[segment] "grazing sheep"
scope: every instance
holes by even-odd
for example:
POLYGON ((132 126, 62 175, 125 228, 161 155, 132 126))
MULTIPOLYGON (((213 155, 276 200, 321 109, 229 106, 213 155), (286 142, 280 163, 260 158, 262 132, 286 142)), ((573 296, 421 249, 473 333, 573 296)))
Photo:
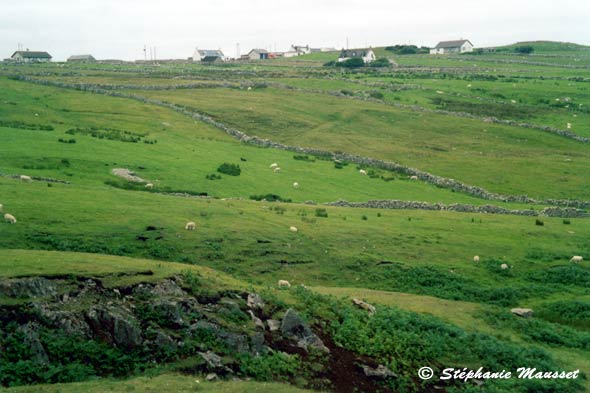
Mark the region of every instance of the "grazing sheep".
POLYGON ((477 255, 476 254, 473 258, 473 262, 476 263, 478 263, 480 261, 480 257, 477 255))
POLYGON ((294 226, 291 226, 289 229, 291 232, 296 233, 298 232, 298 228, 294 226))
POLYGON ((502 270, 505 270, 509 268, 509 267, 506 263, 502 263, 504 264, 500 264, 502 265, 500 266, 502 270))
POLYGON ((581 262, 583 261, 583 257, 581 256, 573 256, 570 260, 570 262, 577 263, 581 262))
POLYGON ((3 206, 4 205, 0 204, 0 213, 3 209, 3 206))
POLYGON ((196 228, 196 226, 195 222, 188 222, 185 226, 185 230, 190 231, 194 231, 196 228))
POLYGON ((4 216, 5 221, 11 224, 15 224, 17 222, 16 218, 12 215, 7 213, 4 216))
POLYGON ((147 183, 145 186, 146 189, 153 189, 154 187, 155 186, 151 183, 147 183))
POLYGON ((410 180, 418 180, 418 177, 415 175, 414 175, 410 177, 410 180))
POLYGON ((359 170, 359 173, 362 175, 367 175, 367 173, 364 169, 360 169, 362 170, 359 170))
POLYGON ((298 182, 294 182, 293 184, 293 188, 295 188, 295 189, 299 188, 299 183, 298 182))
POLYGON ((281 168, 279 167, 275 167, 274 170, 275 173, 277 173, 281 171, 281 168))
POLYGON ((567 129, 571 129, 572 128, 572 124, 568 122, 566 126, 567 126, 567 129))
POLYGON ((277 163, 272 163, 270 166, 271 169, 273 169, 279 166, 278 165, 277 163))
POLYGON ((31 182, 32 180, 33 179, 29 176, 25 175, 20 175, 20 180, 22 181, 31 182))
POLYGON ((278 286, 281 287, 291 287, 291 285, 288 281, 284 280, 279 280, 278 282, 278 286))

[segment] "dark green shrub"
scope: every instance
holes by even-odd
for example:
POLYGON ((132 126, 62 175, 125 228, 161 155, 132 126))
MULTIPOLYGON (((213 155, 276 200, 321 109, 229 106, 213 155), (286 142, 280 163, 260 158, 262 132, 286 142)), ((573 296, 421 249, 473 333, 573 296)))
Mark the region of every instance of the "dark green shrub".
POLYGON ((258 195, 254 195, 250 196, 250 199, 258 201, 260 201, 264 200, 270 202, 291 202, 292 200, 287 198, 283 198, 278 195, 268 193, 270 194, 258 195))
POLYGON ((326 209, 324 208, 316 208, 315 211, 315 216, 318 217, 326 218, 328 217, 328 213, 326 209))
POLYGON ((368 64, 370 67, 379 68, 385 67, 389 67, 391 65, 388 59, 386 58, 379 58, 368 64))
POLYGON ((384 98, 384 94, 380 92, 376 91, 372 91, 374 92, 370 92, 369 95, 371 98, 378 99, 382 100, 384 98))
POLYGON ((232 176, 238 176, 241 174, 241 170, 238 164, 223 163, 218 167, 217 171, 224 174, 232 176))
POLYGON ((543 226, 544 224, 545 223, 541 220, 540 219, 536 219, 535 221, 535 225, 539 226, 543 226))

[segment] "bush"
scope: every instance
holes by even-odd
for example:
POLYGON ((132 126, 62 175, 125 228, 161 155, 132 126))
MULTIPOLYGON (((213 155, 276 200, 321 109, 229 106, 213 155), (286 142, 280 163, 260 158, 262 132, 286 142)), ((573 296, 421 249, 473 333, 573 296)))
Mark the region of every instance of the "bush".
POLYGON ((72 138, 70 139, 59 138, 58 141, 62 143, 71 144, 75 144, 76 142, 76 140, 72 138))
POLYGON ((328 217, 328 213, 326 209, 324 208, 316 208, 315 211, 315 216, 318 217, 326 218, 328 217))
POLYGON ((315 162, 315 158, 311 157, 310 157, 307 155, 295 155, 294 154, 293 159, 301 161, 311 162, 315 162))
POLYGON ((388 67, 391 65, 388 59, 386 58, 379 58, 369 64, 370 67, 380 68, 383 67, 388 67))
POLYGON ((544 224, 545 223, 541 220, 540 219, 536 219, 535 221, 535 225, 539 226, 543 226, 544 224))
POLYGON ((524 45, 526 46, 519 46, 514 49, 515 53, 522 54, 530 54, 534 52, 534 47, 529 45, 524 45))
POLYGON ((563 224, 568 225, 572 224, 570 223, 572 222, 568 219, 563 219, 563 224))
POLYGON ((278 195, 268 193, 270 194, 258 195, 254 195, 250 196, 250 199, 258 201, 260 201, 264 200, 270 202, 291 202, 292 200, 287 198, 283 198, 278 195))
POLYGON ((370 92, 369 95, 370 97, 376 99, 380 99, 380 100, 384 98, 384 94, 380 92, 376 91, 372 91, 374 92, 370 92))
POLYGON ((224 174, 232 176, 238 176, 241 174, 241 170, 238 164, 223 163, 218 167, 217 171, 224 174))
POLYGON ((350 58, 341 62, 339 62, 335 65, 342 67, 349 68, 357 68, 364 67, 365 65, 364 60, 361 58, 354 57, 356 58, 350 58))
POLYGON ((220 175, 216 174, 208 174, 207 176, 206 174, 206 179, 209 180, 219 180, 223 178, 220 175))

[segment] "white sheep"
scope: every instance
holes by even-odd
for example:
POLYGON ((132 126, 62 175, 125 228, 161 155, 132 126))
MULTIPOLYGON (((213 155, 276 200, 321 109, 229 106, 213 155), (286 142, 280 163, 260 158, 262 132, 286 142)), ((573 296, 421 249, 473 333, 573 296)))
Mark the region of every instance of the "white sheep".
POLYGON ((567 127, 567 129, 571 129, 572 128, 572 124, 568 122, 566 125, 567 127))
POLYGON ((185 230, 190 231, 194 231, 196 228, 196 226, 195 222, 188 222, 185 226, 185 230))
POLYGON ((276 173, 279 173, 281 170, 281 168, 279 167, 275 167, 273 171, 276 173))
POLYGON ((480 261, 480 257, 477 255, 476 254, 473 258, 473 262, 476 263, 478 263, 480 261))
POLYGON ((359 173, 364 176, 368 174, 367 173, 366 170, 362 169, 361 170, 360 168, 359 173))
POLYGON ((287 288, 291 287, 291 285, 288 281, 284 280, 279 280, 278 282, 278 286, 281 287, 287 287, 287 288))
POLYGON ((289 229, 291 232, 296 233, 298 232, 298 228, 294 226, 291 226, 289 229))
POLYGON ((31 182, 32 180, 33 179, 29 176, 25 175, 20 175, 20 180, 22 181, 31 182))
POLYGON ((151 183, 147 183, 146 185, 145 183, 145 188, 148 189, 153 189, 154 187, 155 186, 151 183))
POLYGON ((3 206, 4 205, 0 204, 0 213, 3 209, 3 206))
POLYGON ((17 222, 16 218, 12 215, 7 213, 4 216, 5 221, 11 224, 15 224, 17 222))
POLYGON ((270 166, 271 169, 273 169, 279 166, 278 165, 277 163, 272 163, 270 166))
POLYGON ((570 260, 570 262, 577 263, 581 262, 583 261, 583 257, 581 256, 573 256, 570 260))
POLYGON ((418 180, 418 177, 415 175, 414 175, 410 177, 410 180, 418 180))
POLYGON ((299 188, 299 184, 298 182, 294 182, 293 184, 293 188, 297 189, 299 188))
POLYGON ((504 264, 500 264, 502 265, 500 266, 502 270, 505 270, 509 268, 509 267, 506 263, 502 263, 504 264))

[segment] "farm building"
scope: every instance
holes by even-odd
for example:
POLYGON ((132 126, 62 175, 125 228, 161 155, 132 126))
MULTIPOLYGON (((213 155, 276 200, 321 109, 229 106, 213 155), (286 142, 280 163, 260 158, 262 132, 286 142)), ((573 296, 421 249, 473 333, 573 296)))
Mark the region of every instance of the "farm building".
POLYGON ((96 60, 92 55, 86 54, 88 55, 73 55, 68 58, 67 62, 73 63, 71 62, 80 63, 92 63, 96 62, 96 60))
POLYGON ((28 63, 33 62, 51 62, 52 57, 49 53, 42 51, 31 51, 28 50, 24 51, 15 51, 11 57, 12 61, 28 63))
POLYGON ((459 53, 472 52, 474 47, 472 43, 468 40, 457 40, 453 41, 443 41, 438 43, 435 48, 430 49, 430 54, 448 54, 459 53))
POLYGON ((289 52, 296 52, 298 56, 299 55, 307 54, 311 53, 311 49, 309 46, 309 45, 304 46, 300 45, 296 45, 292 44, 289 52))
POLYGON ((196 49, 193 55, 193 61, 207 62, 211 62, 224 61, 225 57, 221 50, 208 50, 196 49))
POLYGON ((263 49, 253 49, 246 55, 246 59, 253 60, 259 60, 268 59, 269 57, 269 53, 267 50, 263 49))
POLYGON ((339 62, 354 58, 362 58, 365 64, 374 61, 376 57, 372 49, 348 49, 346 50, 342 50, 339 56, 338 61, 339 62))

